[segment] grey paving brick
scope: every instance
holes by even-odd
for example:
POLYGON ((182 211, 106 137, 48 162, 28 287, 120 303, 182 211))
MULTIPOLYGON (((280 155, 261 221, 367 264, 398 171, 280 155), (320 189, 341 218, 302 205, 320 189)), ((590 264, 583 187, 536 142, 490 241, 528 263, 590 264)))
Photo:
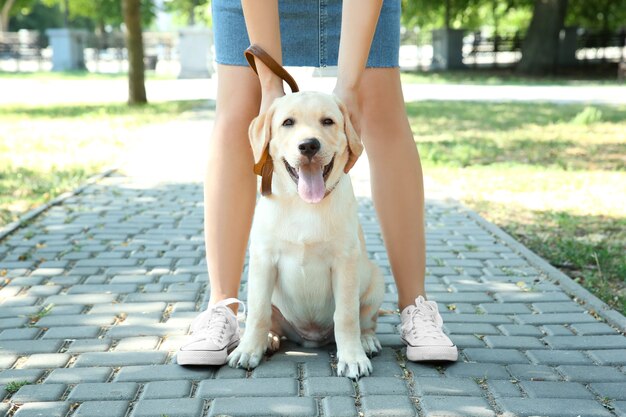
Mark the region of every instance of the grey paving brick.
POLYGON ((528 336, 541 337, 544 335, 539 328, 535 326, 531 325, 499 325, 498 328, 504 335, 509 336, 528 336))
POLYGON ((592 383, 589 385, 592 391, 602 398, 607 398, 613 400, 626 400, 626 391, 624 388, 624 383, 620 382, 599 382, 595 383, 592 383))
POLYGON ((364 417, 380 417, 389 416, 400 417, 417 416, 416 410, 413 404, 406 395, 369 395, 371 396, 364 397, 361 402, 361 407, 364 417))
POLYGON ((71 357, 71 355, 66 353, 57 353, 53 354, 34 354, 29 356, 28 358, 21 366, 22 369, 41 369, 62 368, 67 364, 71 357))
POLYGON ((313 377, 311 378, 304 379, 303 384, 304 395, 312 397, 344 396, 354 395, 354 391, 353 382, 347 378, 331 377, 313 377))
POLYGON ((109 329, 107 336, 114 339, 139 336, 163 336, 183 335, 187 334, 188 326, 181 326, 174 323, 153 323, 155 324, 141 325, 121 325, 115 326, 109 329))
POLYGON ((67 352, 72 354, 88 352, 102 352, 107 351, 112 343, 110 339, 85 339, 81 340, 76 340, 70 343, 67 352))
POLYGON ((524 365, 516 364, 507 366, 507 368, 513 377, 520 380, 549 381, 557 381, 561 378, 551 367, 544 365, 524 365))
POLYGON ((537 416, 556 417, 571 417, 577 415, 588 417, 607 417, 611 416, 610 412, 598 403, 592 400, 578 399, 552 399, 536 398, 531 401, 523 398, 497 398, 496 401, 502 410, 504 417, 533 417, 537 416))
POLYGON ((62 305, 73 304, 87 305, 92 304, 110 303, 116 300, 117 295, 111 294, 80 294, 68 295, 63 294, 51 296, 46 298, 45 303, 46 304, 62 305))
POLYGON ((36 328, 20 328, 16 329, 8 329, 0 331, 0 342, 6 340, 31 340, 36 338, 41 331, 40 329, 36 328))
POLYGON ((321 400, 321 405, 324 415, 328 416, 339 417, 353 417, 359 414, 358 413, 354 403, 354 398, 350 397, 327 397, 321 400))
POLYGON ((62 290, 62 287, 58 285, 40 285, 36 286, 31 286, 26 292, 27 295, 32 296, 41 297, 45 297, 57 294, 62 290))
POLYGON ((27 316, 35 314, 41 310, 41 306, 31 306, 11 307, 7 307, 3 306, 0 309, 0 318, 3 318, 19 316, 27 316))
POLYGON ((263 361, 252 373, 252 378, 298 378, 298 365, 294 362, 281 362, 263 361))
POLYGON ((527 336, 497 336, 489 335, 484 338, 485 343, 490 347, 494 348, 509 349, 537 349, 546 348, 546 347, 539 338, 527 336))
MULTIPOLYGON (((0 356, 0 369, 6 369, 11 368, 18 358, 18 356, 14 354, 11 354, 3 352, 0 356)), ((0 342, 0 347, 1 349, 2 345, 0 342)))
POLYGON ((585 313, 552 313, 550 314, 542 314, 520 315, 515 316, 516 321, 522 324, 533 324, 537 325, 552 324, 562 324, 583 323, 596 322, 596 319, 590 315, 585 313))
POLYGON ((204 403, 200 398, 185 398, 183 399, 158 399, 140 400, 135 406, 131 415, 133 417, 152 417, 166 415, 169 417, 196 417, 201 415, 204 403))
POLYGON ((577 334, 586 336, 587 335, 615 335, 619 333, 616 330, 607 324, 603 323, 595 322, 597 323, 576 323, 571 325, 571 327, 577 334))
POLYGON ((35 324, 39 327, 68 326, 104 326, 112 324, 116 319, 115 315, 109 314, 100 315, 92 314, 78 314, 76 315, 49 315, 42 318, 35 324))
POLYGON ((573 333, 570 328, 563 325, 544 325, 540 327, 545 333, 546 335, 551 336, 569 336, 573 335, 573 333))
POLYGON ((40 338, 48 341, 48 339, 90 339, 98 337, 101 331, 101 328, 97 326, 62 326, 58 327, 53 327, 48 329, 40 338))
POLYGON ((373 368, 373 372, 369 376, 376 377, 402 377, 404 374, 404 370, 400 366, 396 359, 382 358, 376 356, 371 359, 373 368))
POLYGON ((569 297, 565 293, 559 292, 504 292, 500 293, 497 293, 493 296, 500 302, 521 302, 528 303, 543 302, 566 301, 571 301, 569 297))
POLYGON ((485 323, 444 323, 444 328, 448 334, 484 334, 499 335, 500 333, 496 327, 491 324, 485 323))
POLYGON ((37 370, 33 369, 29 370, 17 369, 8 369, 0 372, 0 386, 6 385, 7 383, 19 381, 25 381, 32 384, 37 382, 43 374, 45 372, 42 370, 37 370))
POLYGON ((318 415, 317 404, 313 398, 301 397, 240 397, 238 398, 218 398, 213 401, 209 410, 209 417, 215 417, 229 415, 241 417, 313 417, 318 415))
POLYGON ((526 353, 533 363, 547 365, 558 365, 562 364, 567 365, 591 365, 592 361, 581 352, 577 351, 559 350, 528 350, 526 353))
POLYGON ((477 383, 472 379, 468 378, 438 377, 417 377, 413 379, 415 383, 414 388, 415 394, 421 397, 427 395, 450 396, 481 396, 482 394, 481 390, 477 383))
POLYGON ((484 348, 486 345, 482 339, 482 335, 450 335, 450 338, 454 344, 458 347, 462 349, 471 348, 484 348), (480 338, 476 336, 481 336, 480 338))
POLYGON ((127 295, 125 302, 148 302, 159 301, 170 302, 191 301, 195 301, 198 297, 198 293, 192 292, 179 292, 163 293, 160 292, 156 293, 132 293, 127 295))
POLYGON ((156 349, 156 348, 160 341, 160 338, 156 336, 140 336, 138 337, 132 337, 120 339, 114 349, 116 351, 122 352, 123 351, 148 351, 156 349))
POLYGON ((17 354, 18 355, 28 355, 38 353, 55 353, 59 350, 63 343, 62 341, 46 340, 26 340, 24 341, 4 341, 0 342, 0 347, 2 350, 3 355, 17 354))
POLYGON ((44 382, 47 383, 53 383, 76 384, 88 382, 104 382, 108 379, 112 372, 112 368, 100 368, 93 367, 89 368, 62 368, 53 370, 47 377, 44 382))
POLYGON ((444 372, 446 376, 474 378, 499 379, 510 379, 510 374, 506 371, 505 367, 497 364, 481 363, 469 363, 457 362, 450 365, 444 372))
POLYGON ((265 379, 254 379, 234 380, 230 379, 214 380, 207 380, 201 381, 197 388, 196 397, 208 399, 219 397, 244 396, 248 397, 259 396, 296 396, 298 393, 298 381, 294 378, 272 378, 271 380, 265 379))
POLYGON ((463 349, 463 353, 470 362, 487 363, 512 364, 525 364, 529 363, 529 359, 518 350, 512 349, 495 349, 473 348, 463 349))
POLYGON ((116 367, 138 365, 146 365, 161 364, 165 363, 167 356, 167 352, 152 351, 150 352, 96 352, 84 353, 80 355, 74 364, 74 368, 98 366, 109 366, 116 367))
POLYGON ((486 384, 489 391, 493 396, 494 398, 507 397, 522 397, 522 393, 519 387, 519 384, 514 380, 487 380, 486 384))
POLYGON ((626 365, 626 349, 615 349, 613 350, 591 350, 586 352, 593 360, 602 365, 626 365))
MULTIPOLYGON (((230 379, 245 378, 247 374, 247 370, 239 368, 232 368, 229 366, 220 366, 216 372, 215 377, 217 379, 230 379)), ((315 365, 314 368, 318 368, 315 365)))
POLYGON ((82 383, 75 386, 68 396, 68 401, 74 402, 91 401, 129 400, 133 399, 139 387, 138 383, 82 383))
POLYGON ((41 385, 26 385, 22 387, 15 393, 11 396, 11 401, 15 403, 47 402, 60 400, 66 390, 66 385, 62 384, 45 384, 41 385))
POLYGON ((98 285, 92 284, 90 285, 75 285, 68 289, 67 294, 88 294, 93 293, 116 294, 123 294, 135 292, 137 291, 137 284, 106 284, 98 285))
POLYGON ((14 417, 64 417, 69 410, 70 404, 65 402, 33 402, 22 405, 14 415, 14 417))
MULTIPOLYGON (((147 366, 130 366, 122 367, 115 378, 115 382, 147 382, 155 380, 201 380, 211 378, 214 372, 214 368, 204 367, 184 367, 177 365, 151 365, 147 366)), ((84 368, 88 370, 93 368, 84 368)))
POLYGON ((565 379, 569 381, 592 382, 624 382, 626 385, 626 375, 619 371, 615 368, 606 366, 589 366, 567 365, 562 365, 557 367, 559 372, 564 375, 565 379))
POLYGON ((146 275, 117 275, 112 277, 110 281, 111 284, 145 284, 152 283, 156 278, 152 276, 146 275))
POLYGON ((80 404, 80 405, 72 417, 124 417, 129 407, 129 401, 88 401, 80 404))
POLYGON ((110 314, 117 315, 123 313, 129 314, 132 313, 162 313, 167 307, 167 302, 146 302, 144 303, 128 303, 106 304, 102 304, 96 305, 90 310, 90 314, 110 314))
POLYGON ((191 382, 186 380, 179 380, 177 381, 155 381, 145 384, 144 388, 141 395, 141 399, 154 399, 177 398, 187 398, 191 395, 192 386, 191 382))
POLYGON ((581 312, 585 310, 578 304, 570 300, 571 301, 559 302, 553 302, 533 303, 532 305, 535 310, 541 313, 553 313, 576 312, 581 312))
POLYGON ((521 381, 519 384, 524 391, 532 398, 561 398, 594 399, 593 395, 581 384, 572 382, 535 381, 521 381))
POLYGON ((13 318, 6 318, 0 319, 0 329, 8 329, 21 327, 29 322, 29 319, 25 317, 15 317, 13 318))
POLYGON ((362 378, 358 381, 359 391, 361 396, 389 394, 390 395, 407 395, 409 391, 405 380, 397 377, 370 377, 368 378, 362 378))
POLYGON ((413 377, 438 377, 441 375, 439 371, 435 365, 426 363, 419 363, 408 361, 405 364, 406 369, 410 372, 413 377))
POLYGON ((426 417, 495 417, 495 413, 491 408, 485 399, 478 397, 455 397, 433 396, 425 396, 420 399, 420 404, 426 417))
POLYGON ((544 338, 544 340, 552 349, 574 349, 578 350, 595 349, 626 349, 626 337, 617 335, 607 336, 609 335, 600 335, 598 336, 549 336, 544 338))

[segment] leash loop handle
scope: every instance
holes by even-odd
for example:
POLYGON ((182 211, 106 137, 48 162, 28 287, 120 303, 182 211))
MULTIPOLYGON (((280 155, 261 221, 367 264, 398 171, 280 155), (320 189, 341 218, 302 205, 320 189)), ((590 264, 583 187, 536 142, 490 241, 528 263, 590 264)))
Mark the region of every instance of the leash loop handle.
POLYGON ((244 54, 250 66, 258 76, 258 71, 256 66, 255 57, 260 60, 276 75, 288 84, 292 92, 298 92, 299 88, 294 78, 286 71, 284 67, 279 64, 264 50, 259 45, 253 44, 245 50, 244 54))

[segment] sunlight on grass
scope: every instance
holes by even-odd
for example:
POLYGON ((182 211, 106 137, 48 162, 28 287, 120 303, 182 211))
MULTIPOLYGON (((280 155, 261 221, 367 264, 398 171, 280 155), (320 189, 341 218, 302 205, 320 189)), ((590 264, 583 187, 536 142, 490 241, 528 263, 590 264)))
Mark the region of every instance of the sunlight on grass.
POLYGON ((434 179, 454 196, 506 230, 527 246, 585 286, 606 302, 626 314, 626 107, 507 103, 416 102, 406 105, 426 175, 434 179))
POLYGON ((483 85, 555 85, 586 86, 607 85, 612 86, 619 85, 613 73, 603 75, 593 78, 588 76, 578 77, 573 76, 568 78, 561 76, 554 78, 544 76, 540 77, 522 76, 510 70, 497 70, 493 71, 485 70, 477 71, 473 69, 463 70, 439 72, 434 71, 422 72, 402 72, 402 83, 427 84, 460 84, 483 85))
POLYGON ((182 113, 207 102, 192 101, 151 104, 144 107, 129 107, 124 104, 90 105, 20 106, 3 106, 0 110, 0 226, 15 220, 21 213, 81 184, 85 179, 107 167, 113 166, 116 162, 137 139, 139 129, 145 126, 168 121, 182 113))

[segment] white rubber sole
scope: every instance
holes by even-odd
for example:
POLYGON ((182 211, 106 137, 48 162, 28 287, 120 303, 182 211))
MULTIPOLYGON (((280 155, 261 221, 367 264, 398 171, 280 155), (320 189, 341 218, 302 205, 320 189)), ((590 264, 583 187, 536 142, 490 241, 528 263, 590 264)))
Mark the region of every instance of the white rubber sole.
POLYGON ((211 351, 189 350, 179 350, 176 355, 177 363, 180 365, 218 365, 216 366, 226 365, 228 354, 237 347, 239 343, 237 342, 220 351, 211 351))
POLYGON ((407 345, 406 355, 408 360, 413 361, 457 361, 458 357, 458 350, 456 346, 439 346, 415 347, 407 345))

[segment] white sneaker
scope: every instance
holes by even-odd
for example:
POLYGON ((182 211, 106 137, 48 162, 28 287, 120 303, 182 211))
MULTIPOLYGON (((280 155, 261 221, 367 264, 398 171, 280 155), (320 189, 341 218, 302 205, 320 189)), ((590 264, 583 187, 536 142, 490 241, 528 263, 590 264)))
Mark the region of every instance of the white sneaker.
POLYGON ((236 315, 228 306, 235 303, 241 304, 244 308, 245 315, 245 305, 239 300, 235 298, 230 298, 221 301, 211 306, 195 318, 191 326, 192 332, 189 337, 189 341, 181 347, 177 353, 177 364, 182 365, 222 365, 226 363, 228 354, 238 346, 240 339, 240 333, 236 315))
POLYGON ((444 333, 442 329, 443 321, 439 313, 436 302, 432 301, 427 301, 420 295, 415 301, 415 305, 408 306, 401 313, 401 321, 400 330, 402 339, 407 346, 407 358, 412 361, 456 361, 458 358, 458 349, 444 333))

